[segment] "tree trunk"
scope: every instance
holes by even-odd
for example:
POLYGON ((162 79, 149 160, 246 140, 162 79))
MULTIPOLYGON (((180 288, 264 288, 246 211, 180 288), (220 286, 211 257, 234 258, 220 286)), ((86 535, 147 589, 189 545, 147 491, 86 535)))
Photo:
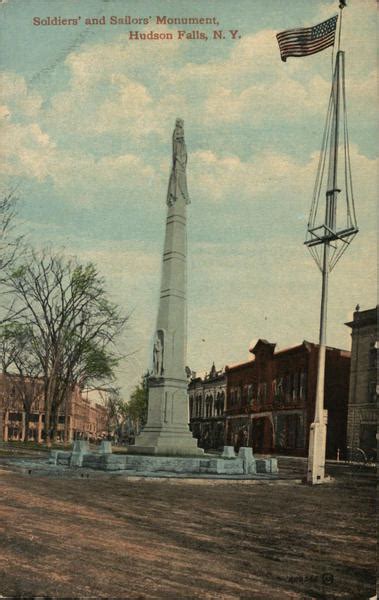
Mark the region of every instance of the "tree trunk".
POLYGON ((24 437, 23 441, 26 442, 29 440, 29 433, 30 413, 30 408, 26 409, 24 406, 24 437))
POLYGON ((57 434, 58 418, 59 418, 57 405, 54 402, 51 413, 51 439, 54 444, 56 442, 57 434))
POLYGON ((50 428, 51 415, 50 411, 50 407, 48 402, 46 402, 45 405, 45 422, 44 426, 45 436, 45 442, 47 446, 47 447, 51 447, 50 428))

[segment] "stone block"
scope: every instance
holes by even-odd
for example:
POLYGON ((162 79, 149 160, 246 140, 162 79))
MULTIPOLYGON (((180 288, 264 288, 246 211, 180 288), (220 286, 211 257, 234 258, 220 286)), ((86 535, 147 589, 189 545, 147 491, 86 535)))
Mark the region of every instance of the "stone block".
POLYGON ((58 452, 60 451, 56 450, 51 450, 50 453, 48 461, 49 464, 57 465, 58 452))
POLYGON ((223 448, 223 452, 221 456, 223 458, 235 458, 236 454, 233 446, 224 446, 223 448))
POLYGON ((71 455, 70 464, 71 467, 81 467, 83 463, 83 459, 84 455, 90 452, 88 441, 84 440, 75 440, 74 443, 73 450, 71 455))
POLYGON ((75 453, 87 453, 90 451, 89 448, 89 444, 87 440, 75 440, 74 443, 72 452, 75 453))
POLYGON ((112 452, 112 443, 109 441, 107 441, 103 440, 100 445, 99 452, 101 454, 111 454, 112 452))
POLYGON ((275 458, 268 458, 266 459, 258 459, 254 462, 256 462, 256 472, 259 473, 266 473, 270 474, 274 473, 278 473, 278 468, 277 459, 275 458))
POLYGON ((71 453, 69 452, 59 451, 57 455, 57 460, 56 464, 61 465, 65 465, 69 466, 70 465, 70 461, 71 453))
POLYGON ((252 460, 254 459, 252 449, 251 447, 240 447, 238 454, 238 457, 243 459, 246 460, 252 460))
POLYGON ((109 454, 100 455, 99 457, 100 461, 103 466, 99 467, 108 471, 117 471, 126 469, 127 459, 127 455, 117 455, 107 453, 109 454))
POLYGON ((238 458, 243 461, 243 473, 248 474, 252 474, 256 473, 256 465, 255 461, 251 447, 240 447, 238 454, 238 458))

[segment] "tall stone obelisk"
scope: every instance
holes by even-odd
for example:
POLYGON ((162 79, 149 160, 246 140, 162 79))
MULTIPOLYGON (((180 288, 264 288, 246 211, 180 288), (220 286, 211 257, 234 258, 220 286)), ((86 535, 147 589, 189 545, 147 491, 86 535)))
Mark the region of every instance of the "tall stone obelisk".
POLYGON ((158 315, 153 347, 153 372, 148 379, 148 417, 146 427, 136 439, 135 444, 130 450, 139 453, 171 455, 199 455, 204 452, 197 447, 197 441, 193 438, 188 426, 189 420, 187 390, 188 383, 185 371, 187 342, 186 269, 187 240, 186 231, 186 208, 190 201, 188 195, 186 175, 187 154, 184 136, 183 121, 177 118, 173 135, 173 160, 167 195, 167 217, 158 315))

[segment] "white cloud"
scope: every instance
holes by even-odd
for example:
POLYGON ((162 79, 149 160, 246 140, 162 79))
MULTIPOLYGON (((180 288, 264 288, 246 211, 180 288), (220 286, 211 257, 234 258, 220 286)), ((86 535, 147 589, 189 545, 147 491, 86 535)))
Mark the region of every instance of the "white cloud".
POLYGON ((0 72, 0 104, 4 104, 8 106, 8 116, 12 115, 20 118, 28 117, 32 118, 37 116, 42 103, 42 99, 40 95, 28 89, 25 79, 21 76, 12 72, 0 72))
MULTIPOLYGON (((271 151, 266 151, 245 161, 236 156, 219 156, 210 151, 198 151, 191 156, 191 173, 195 195, 205 197, 211 202, 223 203, 230 202, 239 207, 243 204, 261 202, 263 197, 270 206, 276 198, 285 199, 286 211, 289 203, 292 208, 297 205, 302 212, 310 203, 319 155, 314 153, 307 161, 300 161, 290 156, 271 151)), ((377 180, 377 161, 364 156, 355 145, 351 145, 351 159, 357 198, 357 211, 362 216, 367 217, 370 209, 375 203, 377 180)))

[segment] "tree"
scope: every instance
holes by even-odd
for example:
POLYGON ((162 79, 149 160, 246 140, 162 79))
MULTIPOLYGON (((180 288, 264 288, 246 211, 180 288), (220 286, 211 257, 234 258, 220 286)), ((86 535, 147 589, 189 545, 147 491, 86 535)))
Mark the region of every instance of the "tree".
POLYGON ((0 355, 2 366, 2 373, 8 388, 12 388, 16 397, 22 401, 24 411, 23 416, 23 441, 27 441, 28 437, 28 428, 33 405, 38 399, 42 390, 41 367, 33 347, 34 341, 32 332, 28 326, 16 323, 7 323, 0 328, 0 355))
POLYGON ((127 405, 128 409, 128 414, 132 423, 135 434, 138 434, 147 422, 148 404, 148 398, 147 375, 144 375, 140 383, 135 388, 130 397, 130 399, 127 405))
POLYGON ((122 399, 119 388, 109 388, 107 399, 108 421, 107 428, 109 437, 115 435, 120 439, 123 435, 125 427, 128 420, 128 404, 122 399))
MULTIPOLYGON (((16 236, 14 233, 15 226, 16 208, 18 200, 13 191, 4 195, 0 200, 0 285, 3 284, 7 275, 7 271, 16 261, 21 246, 22 236, 16 236)), ((1 306, 0 323, 5 322, 11 312, 12 301, 7 307, 1 306)))
POLYGON ((45 433, 48 446, 55 434, 58 420, 58 411, 63 402, 77 385, 82 387, 91 383, 102 383, 112 379, 115 367, 120 359, 115 350, 115 340, 122 330, 127 318, 123 316, 117 306, 109 301, 103 280, 92 263, 82 265, 46 250, 40 254, 30 250, 26 260, 16 268, 8 270, 7 288, 16 300, 13 310, 17 316, 17 322, 30 330, 33 341, 32 352, 39 362, 43 379, 45 411, 45 433))
POLYGON ((14 222, 16 214, 16 210, 17 198, 12 190, 4 195, 0 200, 0 272, 3 272, 15 259, 17 250, 21 236, 17 237, 14 236, 14 222))

